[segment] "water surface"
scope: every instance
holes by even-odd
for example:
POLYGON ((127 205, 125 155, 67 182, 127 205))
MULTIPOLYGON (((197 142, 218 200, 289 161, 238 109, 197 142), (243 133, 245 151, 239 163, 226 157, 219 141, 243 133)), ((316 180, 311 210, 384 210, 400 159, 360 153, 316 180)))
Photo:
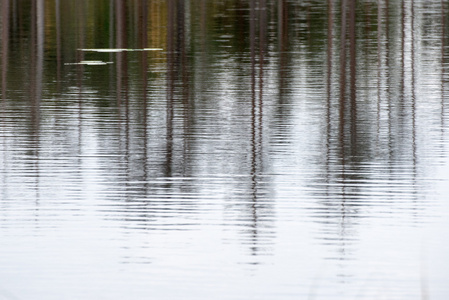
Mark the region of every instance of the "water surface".
POLYGON ((189 1, 163 0, 116 1, 2 0, 1 5, 0 194, 0 299, 446 299, 449 294, 449 241, 449 153, 448 4, 443 1, 299 1, 189 1))

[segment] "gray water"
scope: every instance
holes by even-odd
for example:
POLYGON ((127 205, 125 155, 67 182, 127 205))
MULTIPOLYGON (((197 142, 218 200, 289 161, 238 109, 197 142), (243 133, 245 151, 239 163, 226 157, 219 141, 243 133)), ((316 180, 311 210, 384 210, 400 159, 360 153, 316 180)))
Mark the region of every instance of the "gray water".
POLYGON ((45 0, 27 1, 1 0, 0 195, 0 299, 438 299, 449 298, 449 13, 447 1, 352 1, 273 1, 269 0, 203 1, 152 0, 124 1, 45 0))

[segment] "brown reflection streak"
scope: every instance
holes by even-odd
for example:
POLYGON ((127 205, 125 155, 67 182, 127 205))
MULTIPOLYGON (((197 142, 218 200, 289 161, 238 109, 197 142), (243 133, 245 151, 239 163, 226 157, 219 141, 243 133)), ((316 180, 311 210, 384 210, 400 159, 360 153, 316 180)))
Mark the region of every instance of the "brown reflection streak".
POLYGON ((357 151, 358 147, 357 142, 357 112, 356 89, 356 38, 355 23, 356 21, 355 16, 356 0, 350 0, 349 21, 349 36, 350 48, 349 46, 350 54, 349 52, 350 58, 350 120, 351 128, 350 132, 351 136, 351 153, 353 156, 358 154, 357 151))
POLYGON ((251 245, 252 256, 258 255, 259 224, 259 213, 258 202, 260 185, 259 178, 262 171, 263 119, 263 101, 264 79, 264 65, 266 44, 267 24, 267 5, 265 0, 251 0, 249 4, 250 12, 249 36, 251 65, 251 141, 251 165, 250 169, 251 177, 251 193, 252 197, 251 202, 251 245), (259 44, 258 43, 259 50, 258 55, 256 55, 256 45, 257 35, 256 37, 257 24, 259 30, 258 34, 259 44))
POLYGON ((380 130, 381 122, 380 124, 381 112, 381 68, 382 64, 381 49, 382 25, 382 5, 381 0, 378 0, 377 3, 378 7, 377 14, 377 100, 376 123, 376 146, 379 150, 380 142, 380 130))
POLYGON ((417 161, 416 152, 416 104, 415 83, 416 83, 415 68, 415 19, 414 0, 411 0, 411 74, 412 78, 411 83, 411 90, 412 112, 412 144, 413 160, 414 174, 416 174, 416 165, 417 161))
POLYGON ((187 171, 186 158, 188 154, 189 140, 188 138, 190 127, 191 110, 193 105, 190 101, 190 82, 189 63, 187 55, 186 42, 187 35, 186 30, 186 10, 184 1, 178 0, 171 0, 167 2, 167 73, 166 77, 167 85, 166 118, 166 155, 165 168, 166 176, 172 176, 175 172, 179 172, 184 175, 187 171), (179 111, 182 123, 178 124, 182 126, 176 126, 176 109, 179 104, 179 111), (175 138, 179 137, 174 133, 182 131, 180 136, 185 138, 177 139, 178 143, 175 143, 175 138), (174 155, 177 151, 179 155, 174 155))
POLYGON ((257 154, 256 143, 256 86, 256 62, 255 45, 256 33, 255 35, 256 27, 256 13, 255 15, 256 7, 256 0, 250 0, 250 44, 251 66, 251 155, 251 172, 253 179, 253 193, 254 191, 255 177, 257 166, 256 158, 257 154))
MULTIPOLYGON (((189 85, 190 75, 188 65, 187 53, 186 44, 186 33, 185 4, 185 0, 178 0, 177 21, 178 27, 178 49, 181 53, 181 62, 182 90, 183 118, 183 124, 184 136, 189 133, 190 125, 190 103, 189 99, 190 91, 190 83, 189 85)), ((181 160, 182 174, 186 174, 186 164, 184 160, 187 155, 189 146, 189 138, 184 138, 182 142, 183 150, 181 160)))
MULTIPOLYGON (((327 42, 327 99, 326 122, 327 122, 326 133, 327 138, 326 143, 326 168, 327 180, 329 181, 330 172, 329 167, 330 167, 331 149, 331 132, 332 128, 331 123, 332 91, 331 92, 332 80, 332 76, 333 66, 332 62, 333 58, 333 24, 334 20, 333 7, 333 0, 328 0, 328 15, 327 42)), ((328 188, 327 191, 328 194, 328 188)))
POLYGON ((346 12, 347 0, 341 0, 341 21, 340 50, 340 99, 339 118, 340 126, 339 124, 340 146, 343 160, 344 160, 345 146, 345 112, 346 104, 345 106, 346 98, 345 96, 346 92, 346 12))
POLYGON ((399 109, 400 109, 400 113, 403 114, 404 104, 405 81, 405 4, 404 0, 402 0, 401 3, 401 57, 400 61, 401 65, 401 81, 400 86, 401 90, 399 99, 401 103, 399 109))
MULTIPOLYGON (((148 80, 147 72, 148 66, 148 54, 144 51, 142 51, 140 57, 141 55, 141 69, 142 91, 142 103, 143 125, 143 153, 144 151, 143 159, 144 161, 142 167, 143 168, 144 180, 146 183, 148 180, 148 174, 147 170, 148 160, 148 148, 147 150, 148 132, 147 123, 148 107, 147 102, 148 94, 147 96, 148 80)), ((139 34, 140 48, 146 48, 148 43, 147 34, 148 12, 148 7, 147 0, 140 0, 139 5, 139 34)))
POLYGON ((445 132, 445 117, 444 119, 445 113, 445 85, 446 63, 445 55, 446 39, 446 20, 445 1, 441 0, 441 22, 442 26, 441 33, 441 140, 444 140, 445 132))
MULTIPOLYGON (((83 110, 83 87, 84 69, 84 65, 80 64, 77 67, 77 75, 78 97, 78 153, 81 158, 82 144, 82 132, 83 120, 82 116, 83 110)), ((81 49, 85 48, 85 21, 85 5, 82 0, 76 7, 77 15, 77 19, 79 20, 78 29, 78 41, 77 48, 81 49)), ((84 51, 77 51, 77 61, 84 61, 84 51)), ((79 157, 79 163, 81 163, 81 159, 79 157)))
POLYGON ((327 23, 328 21, 327 36, 327 109, 328 107, 327 114, 328 126, 330 126, 330 122, 331 92, 331 87, 332 81, 331 83, 332 73, 332 61, 333 57, 332 53, 333 49, 333 0, 328 0, 328 18, 327 23))
POLYGON ((286 50, 287 52, 288 34, 288 17, 287 2, 284 0, 278 0, 278 37, 279 59, 279 89, 280 105, 283 101, 283 97, 285 86, 285 79, 287 76, 286 71, 287 59, 286 50))
POLYGON ((201 39, 201 46, 203 58, 206 53, 206 24, 207 8, 206 1, 208 0, 202 0, 201 3, 200 25, 201 39))
POLYGON ((255 15, 256 5, 255 0, 250 0, 250 44, 251 66, 251 172, 251 187, 252 197, 251 212, 252 224, 251 237, 253 244, 251 248, 253 256, 257 254, 257 249, 255 246, 258 234, 257 227, 258 218, 256 206, 257 204, 257 146, 256 120, 257 116, 256 105, 257 107, 256 98, 256 65, 255 42, 256 37, 255 33, 256 27, 256 13, 255 15))
POLYGON ((36 201, 38 201, 40 197, 39 187, 40 181, 39 160, 40 152, 39 154, 40 142, 39 136, 40 118, 40 109, 42 94, 43 67, 44 51, 44 42, 45 38, 44 31, 44 0, 37 0, 32 3, 31 44, 32 44, 31 51, 31 76, 30 87, 32 134, 33 147, 35 159, 34 161, 36 184, 35 182, 36 201))
MULTIPOLYGON (((86 48, 85 47, 85 37, 86 33, 85 18, 85 5, 84 1, 80 1, 76 7, 76 17, 78 22, 77 23, 78 30, 76 38, 77 38, 77 44, 76 46, 80 49, 86 48)), ((78 65, 77 66, 77 75, 78 85, 82 84, 84 68, 82 64, 78 65)), ((84 60, 85 55, 84 51, 76 51, 77 59, 75 59, 79 62, 84 60)))
MULTIPOLYGON (((255 0, 250 0, 250 45, 251 67, 251 171, 251 184, 252 200, 251 211, 252 225, 251 238, 253 241, 257 239, 257 213, 255 208, 257 199, 256 191, 257 187, 257 164, 256 133, 256 67, 255 63, 256 59, 255 52, 255 33, 256 23, 255 11, 256 7, 255 4, 255 0)), ((257 248, 256 250, 253 244, 252 250, 252 254, 255 255, 257 248)))
POLYGON ((174 83, 175 79, 174 48, 175 33, 176 11, 176 0, 168 0, 167 6, 168 4, 167 37, 167 96, 166 119, 166 176, 171 176, 172 172, 173 141, 173 137, 174 105, 174 83))
MULTIPOLYGON (((114 48, 114 39, 115 35, 114 30, 114 17, 115 5, 114 5, 116 0, 110 0, 109 3, 109 25, 110 23, 109 30, 109 42, 108 44, 110 49, 114 48)), ((113 90, 113 85, 114 79, 113 74, 114 76, 113 70, 114 66, 111 64, 109 68, 110 68, 109 73, 109 81, 110 85, 109 88, 112 92, 113 90)), ((109 61, 113 61, 114 55, 112 52, 109 55, 109 61)))
POLYGON ((1 50, 2 54, 1 61, 2 69, 1 73, 2 79, 2 106, 4 107, 6 104, 7 82, 8 57, 9 47, 9 25, 10 21, 9 19, 10 9, 10 5, 9 0, 2 0, 1 8, 2 10, 1 14, 2 18, 2 33, 1 31, 2 41, 1 50))
POLYGON ((387 99, 388 121, 387 120, 388 128, 388 140, 389 160, 391 161, 393 153, 392 141, 392 120, 393 118, 391 94, 391 77, 389 72, 390 68, 390 26, 389 13, 390 7, 389 0, 385 0, 385 27, 386 43, 385 47, 386 55, 385 53, 386 60, 387 78, 386 93, 387 99))
MULTIPOLYGON (((1 41, 2 39, 1 50, 2 53, 1 58, 1 71, 2 81, 1 86, 2 98, 2 102, 0 105, 0 126, 4 127, 4 121, 3 114, 6 109, 7 78, 8 61, 9 39, 9 25, 10 21, 9 19, 10 11, 9 0, 3 0, 1 4, 1 12, 2 24, 1 41)), ((6 151, 2 151, 3 153, 3 157, 2 159, 3 163, 0 167, 4 169, 8 169, 8 161, 6 151)), ((7 186, 8 176, 9 175, 5 173, 2 177, 2 182, 3 188, 7 186)), ((6 146, 7 142, 5 136, 1 133, 1 137, 2 145, 3 149, 7 149, 6 146)), ((4 194, 8 193, 6 187, 3 191, 4 194)), ((2 197, 6 199, 5 195, 2 197)))
POLYGON ((358 153, 357 124, 356 79, 356 1, 354 0, 342 0, 341 5, 341 24, 340 28, 341 32, 340 39, 340 77, 339 118, 339 153, 341 161, 341 169, 340 173, 341 189, 340 193, 341 197, 339 204, 339 218, 338 222, 340 239, 340 246, 341 258, 344 259, 344 255, 347 247, 346 240, 348 219, 347 214, 348 207, 347 198, 353 193, 346 181, 353 179, 351 175, 346 170, 351 167, 350 163, 356 161, 358 153), (349 53, 349 71, 347 66, 347 56, 349 53), (347 46, 350 50, 347 54, 347 46), (346 73, 349 72, 349 79, 346 73), (349 39, 349 45, 346 44, 349 39))
POLYGON ((258 216, 257 205, 258 189, 257 187, 258 183, 257 174, 262 172, 262 167, 263 139, 263 98, 264 76, 264 64, 266 45, 267 23, 267 11, 266 0, 260 0, 259 3, 259 70, 259 95, 258 126, 258 139, 255 150, 254 155, 258 155, 255 158, 256 165, 254 169, 256 173, 255 172, 253 191, 253 205, 252 209, 253 211, 254 233, 253 237, 254 243, 254 251, 256 251, 256 244, 258 236, 258 228, 257 224, 258 216))
POLYGON ((339 128, 341 155, 344 164, 346 157, 347 137, 346 130, 349 130, 351 156, 357 155, 357 114, 356 91, 356 44, 355 17, 356 0, 342 0, 341 5, 341 15, 340 58, 340 97, 339 120, 340 124, 339 128), (346 75, 347 69, 347 57, 346 42, 348 37, 349 39, 349 99, 347 99, 347 82, 348 76, 346 75), (349 124, 346 126, 347 110, 349 108, 349 124), (349 13, 349 20, 347 20, 347 16, 349 13))
MULTIPOLYGON (((126 31, 126 2, 123 0, 115 0, 116 16, 116 48, 127 48, 126 38, 127 40, 126 31)), ((123 91, 127 91, 126 80, 127 66, 126 51, 124 52, 117 52, 116 57, 116 67, 117 77, 116 81, 117 101, 117 105, 120 110, 122 103, 122 95, 123 91)))
POLYGON ((44 44, 44 0, 37 0, 33 2, 32 9, 33 9, 32 18, 32 35, 31 39, 32 43, 31 63, 32 79, 30 83, 31 87, 32 115, 32 122, 34 130, 34 134, 37 139, 38 135, 38 132, 40 116, 40 105, 42 94, 42 87, 44 44))
POLYGON ((259 7, 259 13, 260 17, 259 22, 259 113, 259 143, 260 147, 259 152, 262 152, 262 140, 263 106, 263 98, 264 76, 264 64, 266 47, 267 43, 266 44, 267 26, 267 11, 266 0, 260 0, 259 7))
MULTIPOLYGON (((119 108, 120 118, 120 122, 124 117, 124 130, 125 132, 124 143, 126 167, 126 174, 130 176, 130 115, 128 81, 128 58, 127 51, 119 51, 117 54, 117 75, 117 107, 119 108), (122 112, 123 107, 124 111, 122 112)), ((124 49, 128 48, 127 24, 126 21, 128 10, 127 1, 121 0, 116 0, 116 47, 120 49, 124 49)), ((128 179, 127 184, 130 183, 128 179)))
POLYGON ((60 90, 61 76, 61 67, 62 63, 61 52, 61 25, 60 20, 61 22, 60 13, 60 0, 55 0, 55 14, 56 44, 56 58, 57 66, 56 75, 58 88, 58 92, 60 90))

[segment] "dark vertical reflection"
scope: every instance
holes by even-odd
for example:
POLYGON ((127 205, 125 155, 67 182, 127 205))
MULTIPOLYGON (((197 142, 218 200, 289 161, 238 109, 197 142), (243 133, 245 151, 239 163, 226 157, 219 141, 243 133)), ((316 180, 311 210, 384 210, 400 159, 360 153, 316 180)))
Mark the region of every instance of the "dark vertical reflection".
POLYGON ((327 9, 327 18, 328 16, 327 23, 327 50, 326 54, 327 58, 327 83, 326 87, 327 91, 327 119, 328 131, 327 129, 328 140, 329 140, 330 130, 330 123, 331 99, 332 95, 331 90, 332 83, 333 59, 333 40, 334 36, 333 29, 334 16, 333 11, 333 0, 328 0, 327 3, 328 8, 327 9))
POLYGON ((9 0, 2 0, 1 7, 1 13, 2 21, 1 25, 2 27, 1 38, 2 42, 1 47, 1 76, 2 98, 2 102, 1 107, 5 106, 7 90, 7 76, 8 64, 9 42, 9 26, 10 22, 9 18, 10 12, 10 4, 9 0))
MULTIPOLYGON (((287 50, 287 45, 286 45, 288 38, 288 8, 287 6, 288 4, 286 0, 281 0, 277 2, 278 4, 278 37, 277 35, 278 41, 278 46, 280 54, 282 55, 286 54, 283 52, 287 50)), ((282 62, 281 64, 280 68, 282 66, 282 62)))
POLYGON ((175 64, 175 47, 176 33, 175 29, 176 21, 176 6, 177 0, 168 0, 167 5, 167 18, 168 16, 167 23, 167 90, 166 113, 166 146, 165 173, 164 175, 168 177, 172 175, 173 140, 174 105, 175 74, 176 73, 175 64))
POLYGON ((258 164, 257 123, 257 105, 256 82, 256 20, 256 0, 250 0, 250 44, 251 66, 251 171, 250 169, 251 177, 251 224, 250 235, 251 251, 252 255, 257 255, 257 245, 258 229, 257 224, 258 220, 257 209, 257 174, 258 164))
MULTIPOLYGON (((347 15, 347 0, 342 0, 341 4, 340 45, 340 86, 339 109, 339 133, 340 153, 340 157, 342 166, 341 175, 343 183, 346 179, 345 169, 346 159, 346 133, 345 135, 346 128, 346 124, 345 120, 346 116, 346 84, 347 86, 346 77, 346 39, 347 23, 346 19, 347 15)), ((342 195, 341 204, 342 218, 344 219, 345 202, 346 196, 346 190, 343 184, 341 193, 342 195)))
POLYGON ((177 20, 178 42, 178 48, 181 53, 180 56, 182 88, 182 116, 183 124, 182 152, 180 160, 180 171, 182 175, 186 175, 187 169, 186 158, 188 153, 190 142, 189 135, 191 124, 192 104, 190 101, 190 66, 188 63, 187 50, 186 48, 187 40, 186 29, 187 31, 186 8, 186 1, 182 0, 178 0, 177 20))
POLYGON ((263 153, 262 148, 263 143, 262 140, 263 118, 263 107, 264 75, 264 71, 265 55, 267 44, 267 7, 266 0, 259 0, 259 87, 258 122, 258 131, 259 139, 258 143, 260 146, 259 153, 263 153))
MULTIPOLYGON (((282 109, 282 105, 284 101, 284 96, 286 88, 286 79, 288 75, 287 69, 288 59, 288 22, 289 22, 288 15, 288 10, 287 6, 288 4, 286 0, 278 0, 278 36, 279 66, 278 65, 279 73, 278 78, 279 82, 278 84, 280 108, 282 109)), ((280 115, 284 114, 281 110, 280 115)))
POLYGON ((31 99, 31 119, 32 137, 35 173, 35 198, 37 202, 40 198, 40 168, 39 164, 40 148, 40 117, 42 90, 43 71, 44 51, 44 4, 44 0, 37 0, 32 3, 31 44, 31 79, 30 83, 31 99))
MULTIPOLYGON (((122 0, 115 0, 115 16, 116 20, 115 24, 116 28, 116 48, 121 49, 127 49, 126 12, 127 12, 126 5, 126 1, 122 0)), ((127 55, 126 51, 118 51, 116 55, 116 73, 117 78, 116 82, 117 104, 118 107, 121 108, 123 99, 124 94, 127 90, 126 84, 127 84, 126 78, 127 70, 127 55)), ((126 108, 126 102, 125 104, 125 110, 126 108)))
MULTIPOLYGON (((109 0, 109 16, 108 20, 109 24, 108 41, 108 47, 111 49, 115 47, 115 42, 116 38, 115 33, 116 26, 114 26, 115 24, 115 4, 117 0, 109 0)), ((113 67, 117 68, 118 67, 111 64, 109 68, 109 90, 112 91, 114 90, 113 84, 114 82, 114 76, 113 67)), ((114 55, 112 52, 109 55, 109 61, 113 61, 114 55)))
MULTIPOLYGON (((130 149, 131 145, 130 136, 130 109, 128 85, 128 56, 127 51, 118 51, 116 59, 117 93, 117 104, 120 115, 120 127, 124 129, 124 137, 120 139, 119 143, 120 150, 124 147, 125 159, 125 168, 127 177, 126 186, 128 187, 130 180, 130 156, 131 152, 130 149), (124 145, 120 145, 122 142, 124 145)), ((128 35, 127 20, 128 12, 127 1, 123 0, 116 0, 115 6, 116 12, 116 48, 121 49, 128 49, 128 35)))
POLYGON ((383 14, 382 5, 382 0, 377 0, 377 59, 377 94, 376 117, 376 151, 379 151, 380 147, 380 143, 381 135, 380 137, 381 123, 381 107, 382 91, 381 78, 382 74, 381 70, 382 64, 381 46, 382 42, 382 18, 383 14))
MULTIPOLYGON (((358 177, 354 172, 360 168, 359 163, 365 153, 361 153, 362 141, 358 139, 358 128, 357 75, 356 5, 356 0, 342 0, 340 4, 340 18, 338 26, 340 33, 338 42, 340 43, 338 50, 339 56, 338 80, 339 87, 337 120, 338 128, 334 129, 337 133, 337 157, 332 161, 332 116, 332 74, 334 67, 332 63, 333 59, 333 39, 334 35, 333 28, 334 16, 333 9, 334 3, 328 0, 327 56, 327 108, 327 160, 326 165, 327 179, 326 198, 322 200, 328 214, 334 214, 323 222, 328 226, 332 226, 335 234, 331 241, 324 237, 325 243, 331 243, 337 248, 336 259, 347 260, 352 239, 351 226, 352 219, 357 217, 357 204, 353 204, 358 201, 357 192, 357 187, 353 185, 354 180, 363 180, 363 177, 358 177), (332 172, 332 165, 338 161, 338 172, 332 172), (331 195, 339 195, 336 199, 331 195)), ((341 269, 339 276, 346 277, 346 272, 341 269)))
POLYGON ((416 151, 416 96, 416 91, 415 85, 416 81, 415 66, 415 5, 414 0, 411 0, 410 4, 411 6, 411 31, 410 29, 411 35, 411 96, 412 132, 412 150, 414 174, 414 180, 416 180, 416 166, 417 162, 416 151))
POLYGON ((61 68, 62 64, 61 47, 61 21, 60 0, 55 0, 55 13, 56 45, 56 63, 57 61, 56 78, 58 87, 58 91, 59 91, 61 82, 61 68))
MULTIPOLYGON (((255 117, 255 112, 256 90, 256 50, 255 46, 256 40, 256 0, 250 0, 250 17, 249 15, 250 21, 249 35, 250 49, 251 71, 251 111, 252 121, 255 117)), ((253 120, 252 125, 255 124, 253 120)), ((254 143, 251 144, 254 145, 254 143)))
POLYGON ((207 6, 207 0, 201 0, 201 6, 200 11, 201 9, 200 18, 200 23, 201 41, 202 59, 206 58, 205 57, 206 51, 206 28, 207 6))
MULTIPOLYGON (((82 162, 81 156, 83 151, 82 147, 83 141, 83 101, 84 103, 83 95, 84 85, 83 87, 84 73, 84 65, 80 64, 76 66, 76 82, 78 93, 77 98, 77 128, 78 132, 76 153, 78 157, 77 160, 78 166, 81 166, 82 162)), ((86 32, 85 27, 85 14, 86 14, 84 1, 80 1, 76 7, 76 17, 78 22, 77 27, 78 31, 75 31, 76 49, 84 49, 85 47, 86 40, 85 36, 86 32)), ((83 61, 85 55, 84 51, 77 51, 76 53, 77 61, 79 62, 83 61)))
POLYGON ((446 82, 446 78, 445 77, 447 73, 446 61, 446 57, 445 53, 447 41, 447 25, 446 23, 447 21, 445 5, 446 7, 446 1, 441 0, 441 56, 441 140, 444 141, 445 131, 445 108, 446 90, 445 86, 446 82))
MULTIPOLYGON (((327 53, 326 51, 327 59, 327 67, 326 90, 327 94, 326 105, 326 149, 326 182, 329 183, 330 181, 330 166, 332 142, 332 84, 333 62, 333 44, 334 34, 333 30, 334 20, 334 0, 328 0, 327 3, 327 20, 328 24, 327 29, 327 53)), ((329 188, 327 188, 326 193, 328 196, 329 192, 329 188)))
POLYGON ((188 153, 189 141, 187 137, 190 127, 190 121, 193 105, 190 101, 190 67, 187 55, 186 42, 186 10, 184 1, 176 0, 167 1, 167 73, 166 77, 167 87, 166 114, 166 145, 165 176, 172 176, 175 171, 185 175, 187 165, 185 159, 188 153), (182 137, 178 139, 178 131, 182 137))
POLYGON ((411 102, 412 125, 412 163, 413 167, 412 178, 413 187, 412 190, 413 200, 416 204, 415 209, 416 209, 415 214, 417 224, 419 221, 419 216, 418 211, 419 209, 417 201, 415 201, 419 199, 418 192, 417 184, 418 180, 418 168, 417 145, 417 128, 416 123, 417 105, 416 82, 416 77, 415 64, 416 64, 415 49, 415 0, 411 0, 411 40, 411 102))
POLYGON ((345 153, 345 129, 346 91, 346 30, 347 0, 341 0, 341 6, 340 43, 340 94, 339 101, 340 99, 339 116, 339 135, 341 156, 343 160, 342 162, 344 165, 345 153))
POLYGON ((400 117, 399 119, 401 124, 400 125, 402 124, 404 120, 403 120, 405 112, 404 113, 405 108, 404 104, 405 90, 405 30, 406 32, 405 23, 405 0, 401 0, 401 13, 400 11, 401 17, 401 34, 400 47, 401 51, 400 62, 401 67, 400 68, 400 86, 399 107, 400 117))
POLYGON ((356 18, 356 0, 349 0, 350 4, 349 15, 349 45, 350 67, 350 119, 351 149, 351 155, 354 156, 358 155, 357 124, 357 112, 356 89, 356 32, 355 28, 356 18))
MULTIPOLYGON (((143 181, 147 183, 148 177, 148 173, 147 169, 148 165, 148 122, 148 97, 147 93, 148 85, 148 56, 147 52, 143 51, 140 53, 141 67, 142 95, 142 111, 143 119, 142 123, 143 129, 143 162, 142 166, 143 170, 143 181)), ((139 47, 142 49, 147 47, 148 40, 147 35, 148 13, 148 5, 147 0, 140 0, 139 5, 139 38, 140 42, 139 47)))
POLYGON ((263 143, 262 138, 263 124, 262 126, 263 118, 263 96, 264 82, 263 78, 264 74, 264 54, 266 43, 266 1, 264 0, 260 0, 259 3, 259 100, 257 104, 253 100, 253 105, 258 105, 258 119, 254 114, 252 123, 254 136, 253 139, 253 165, 252 170, 253 184, 252 188, 253 192, 252 210, 253 222, 253 252, 255 256, 257 254, 258 238, 258 217, 259 213, 257 208, 258 206, 258 178, 260 173, 262 173, 262 155, 263 151, 262 147, 263 143))
MULTIPOLYGON (((292 67, 294 64, 293 60, 295 59, 292 50, 295 49, 295 44, 296 37, 294 32, 291 32, 291 24, 294 23, 294 16, 291 17, 294 6, 291 2, 284 0, 279 0, 277 3, 278 16, 277 25, 277 42, 279 61, 277 68, 277 85, 278 99, 277 112, 276 112, 279 122, 289 122, 289 117, 292 108, 290 100, 292 100, 291 94, 293 93, 293 87, 296 83, 296 79, 293 74, 294 72, 292 67)), ((280 144, 286 141, 280 140, 280 144)))
POLYGON ((388 118, 387 122, 388 126, 388 145, 389 161, 392 162, 393 148, 392 122, 393 119, 392 104, 391 90, 392 91, 391 87, 392 83, 391 73, 389 72, 390 68, 390 26, 390 17, 389 13, 390 9, 390 5, 389 0, 385 0, 385 28, 386 42, 385 49, 386 53, 385 55, 386 59, 387 81, 386 95, 387 99, 387 106, 388 118))
MULTIPOLYGON (((86 9, 84 1, 80 1, 76 7, 77 29, 75 33, 77 42, 76 46, 79 50, 85 48, 86 40, 86 18, 85 13, 86 15, 86 9)), ((84 65, 80 63, 77 67, 77 83, 79 87, 79 92, 81 93, 82 87, 81 89, 83 79, 84 71, 84 65)), ((84 61, 85 55, 85 51, 77 51, 76 62, 80 62, 84 61)))
MULTIPOLYGON (((261 249, 260 239, 262 234, 261 229, 263 219, 267 217, 268 209, 267 204, 261 199, 265 190, 261 183, 264 166, 263 157, 264 113, 265 67, 265 63, 267 44, 267 4, 265 0, 251 0, 249 3, 249 33, 250 67, 250 95, 251 99, 250 104, 250 139, 249 168, 250 179, 248 195, 250 204, 247 208, 249 227, 245 233, 246 243, 248 244, 251 255, 255 257, 260 255, 261 249)), ((260 259, 255 259, 251 264, 258 264, 260 259)))
POLYGON ((339 131, 340 137, 340 147, 341 147, 343 163, 346 159, 346 155, 357 156, 357 113, 356 90, 356 47, 355 14, 356 4, 355 0, 342 0, 341 4, 340 49, 340 108, 339 117, 340 127, 339 131), (349 84, 348 86, 347 65, 347 38, 349 38, 349 84), (350 148, 350 153, 345 152, 348 145, 350 148), (347 17, 349 14, 349 20, 347 17))
MULTIPOLYGON (((207 61, 208 59, 208 30, 207 22, 209 14, 208 5, 209 1, 205 0, 201 0, 200 7, 199 36, 200 34, 200 59, 201 69, 205 69, 208 65, 207 61)), ((207 87, 207 72, 202 72, 195 77, 199 79, 197 81, 201 86, 201 90, 206 89, 207 87)))
POLYGON ((31 49, 32 72, 31 89, 32 113, 33 127, 37 138, 37 132, 38 132, 40 116, 40 105, 42 93, 42 85, 44 50, 44 0, 38 0, 33 2, 32 27, 32 51, 31 49))
MULTIPOLYGON (((1 35, 1 78, 1 92, 2 96, 0 106, 0 127, 5 127, 4 114, 6 111, 7 87, 8 64, 9 44, 10 4, 9 0, 2 0, 1 5, 1 24, 2 28, 1 35)), ((0 196, 7 200, 7 175, 2 176, 2 180, 3 190, 0 196)), ((6 170, 8 168, 7 164, 8 160, 6 155, 8 151, 2 151, 2 159, 3 163, 0 167, 1 168, 6 170)), ((7 146, 6 139, 2 133, 1 135, 1 146, 6 150, 7 146)))

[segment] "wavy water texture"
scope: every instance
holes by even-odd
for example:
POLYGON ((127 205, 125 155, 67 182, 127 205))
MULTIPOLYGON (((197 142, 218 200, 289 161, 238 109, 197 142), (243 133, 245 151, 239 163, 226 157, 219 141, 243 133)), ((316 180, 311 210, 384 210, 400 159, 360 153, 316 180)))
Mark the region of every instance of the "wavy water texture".
POLYGON ((204 1, 152 0, 123 1, 51 0, 23 1, 1 0, 0 38, 1 96, 0 108, 0 299, 447 299, 449 271, 449 221, 448 6, 445 1, 391 0, 292 1, 275 0, 204 1))

